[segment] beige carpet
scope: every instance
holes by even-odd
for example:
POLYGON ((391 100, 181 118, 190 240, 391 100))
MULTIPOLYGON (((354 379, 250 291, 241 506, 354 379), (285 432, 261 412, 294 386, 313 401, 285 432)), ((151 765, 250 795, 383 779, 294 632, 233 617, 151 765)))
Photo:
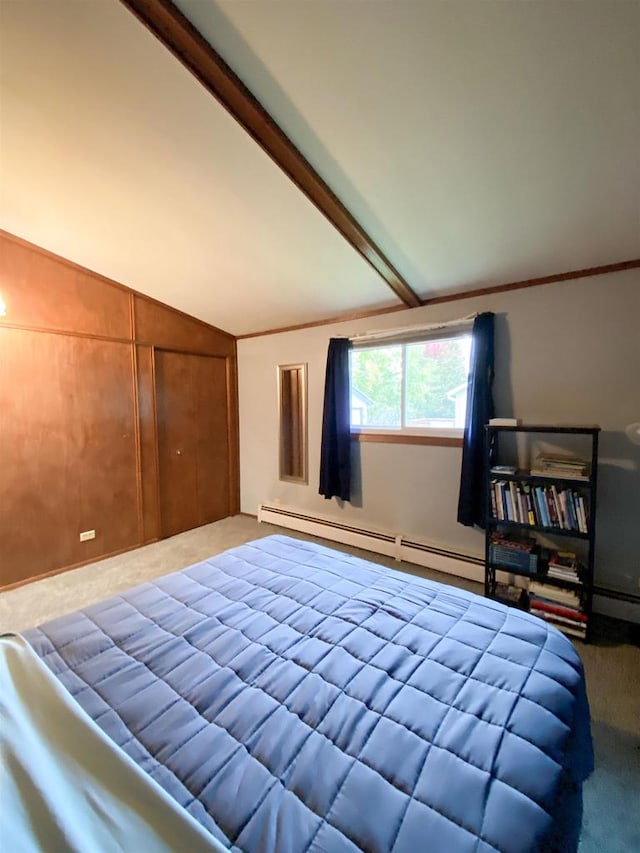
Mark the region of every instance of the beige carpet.
MULTIPOLYGON (((576 646, 584 662, 592 716, 592 726, 596 755, 596 770, 585 786, 583 836, 579 853, 629 853, 640 850, 640 648, 630 642, 630 633, 622 623, 599 619, 595 642, 588 646, 577 642, 576 646)), ((0 594, 0 631, 19 631, 112 595, 157 576, 178 570, 228 548, 276 532, 318 541, 380 563, 481 593, 481 585, 343 546, 266 525, 244 516, 237 516, 193 530, 154 544, 0 594)))

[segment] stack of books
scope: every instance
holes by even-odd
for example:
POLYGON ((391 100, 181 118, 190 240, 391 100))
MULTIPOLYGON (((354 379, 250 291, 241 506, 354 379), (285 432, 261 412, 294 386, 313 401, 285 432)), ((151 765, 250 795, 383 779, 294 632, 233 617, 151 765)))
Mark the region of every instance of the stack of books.
POLYGON ((565 633, 584 639, 586 635, 587 617, 582 611, 580 597, 576 592, 551 586, 547 584, 531 581, 529 585, 529 607, 531 613, 554 625, 565 633))
POLYGON ((549 558, 547 575, 552 578, 563 580, 572 583, 580 584, 580 567, 576 553, 565 551, 556 551, 551 554, 549 558))
POLYGON ((589 479, 587 471, 587 465, 585 461, 574 457, 543 455, 539 455, 530 471, 531 475, 545 477, 571 479, 587 481, 589 479))
POLYGON ((534 540, 516 540, 505 537, 495 531, 491 537, 489 552, 489 558, 491 563, 497 566, 514 569, 531 574, 536 574, 538 567, 538 551, 534 540))

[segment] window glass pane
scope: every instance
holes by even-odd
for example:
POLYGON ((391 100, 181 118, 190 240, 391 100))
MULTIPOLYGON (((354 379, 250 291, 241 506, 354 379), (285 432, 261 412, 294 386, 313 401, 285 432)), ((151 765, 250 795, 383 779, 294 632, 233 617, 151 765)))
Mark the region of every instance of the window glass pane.
POLYGON ((351 422, 352 426, 387 428, 400 428, 401 422, 402 345, 394 345, 369 349, 355 349, 351 351, 351 422))
POLYGON ((428 341, 406 345, 406 374, 405 425, 410 428, 464 428, 466 408, 467 386, 471 340, 471 334, 452 338, 428 341))

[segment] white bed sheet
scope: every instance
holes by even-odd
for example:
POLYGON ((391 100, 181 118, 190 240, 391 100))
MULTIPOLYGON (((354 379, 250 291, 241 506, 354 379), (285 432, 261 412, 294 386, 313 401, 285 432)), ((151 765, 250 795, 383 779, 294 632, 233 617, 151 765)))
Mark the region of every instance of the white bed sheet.
POLYGON ((2 848, 13 853, 75 851, 85 853, 119 851, 142 851, 154 853, 182 850, 192 853, 218 853, 225 848, 102 732, 51 673, 23 638, 17 635, 0 635, 0 834, 2 848))

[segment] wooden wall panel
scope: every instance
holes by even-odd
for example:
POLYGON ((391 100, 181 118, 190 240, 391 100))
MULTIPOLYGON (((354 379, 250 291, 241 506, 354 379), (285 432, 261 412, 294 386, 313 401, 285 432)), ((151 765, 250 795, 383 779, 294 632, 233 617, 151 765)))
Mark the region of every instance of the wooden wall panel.
POLYGON ((152 343, 157 347, 162 349, 225 356, 234 354, 235 338, 208 325, 173 310, 143 296, 136 294, 134 298, 135 332, 136 340, 141 343, 152 343))
POLYGON ((0 278, 2 295, 7 307, 5 322, 14 326, 37 328, 123 339, 131 339, 130 296, 126 289, 117 286, 81 268, 0 234, 0 278))
MULTIPOLYGON (((217 388, 218 406, 205 417, 208 428, 218 434, 220 447, 213 452, 225 458, 215 460, 209 473, 200 473, 201 483, 216 476, 218 489, 216 506, 198 507, 194 524, 239 511, 238 413, 235 338, 0 230, 0 292, 7 305, 7 315, 0 318, 0 588, 131 548, 162 536, 155 391, 154 346, 212 357, 219 375, 195 377, 217 388), (96 539, 80 544, 80 531, 96 529, 96 539), (137 328, 139 345, 134 343, 137 328)), ((197 471, 192 485, 179 488, 171 500, 182 502, 190 487, 198 490, 197 471)))
POLYGON ((138 403, 140 438, 142 507, 144 542, 153 541, 161 536, 158 468, 157 461, 157 437, 154 359, 153 347, 148 346, 137 346, 138 403))
POLYGON ((237 363, 237 345, 234 341, 234 357, 226 359, 228 439, 230 473, 229 478, 229 513, 233 515, 240 512, 240 468, 239 445, 239 409, 237 363))
POLYGON ((0 327, 0 585, 6 585, 133 546, 139 542, 137 507, 137 457, 135 424, 132 345, 0 327), (80 531, 96 529, 96 539, 85 543, 79 541, 80 531))

